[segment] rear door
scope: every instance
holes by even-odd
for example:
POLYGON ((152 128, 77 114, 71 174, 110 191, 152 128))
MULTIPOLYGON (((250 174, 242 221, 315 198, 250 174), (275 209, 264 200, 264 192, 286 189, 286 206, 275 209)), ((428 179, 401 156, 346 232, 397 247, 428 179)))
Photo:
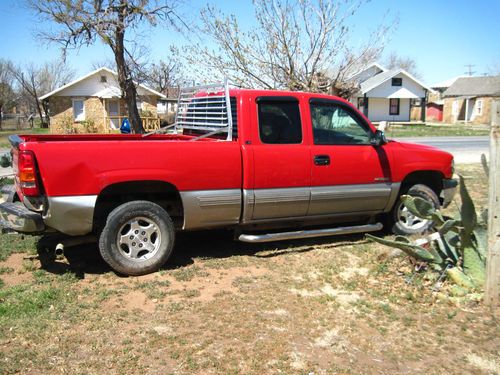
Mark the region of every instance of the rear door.
POLYGON ((326 99, 313 98, 309 100, 310 123, 313 135, 313 144, 311 148, 311 201, 308 213, 312 216, 318 215, 381 211, 386 207, 391 193, 392 181, 389 156, 384 146, 371 146, 370 141, 373 131, 364 119, 350 106, 344 102, 326 99))
POLYGON ((252 144, 254 175, 253 191, 246 191, 247 197, 254 202, 251 216, 251 221, 306 216, 309 207, 311 167, 309 146, 304 138, 303 119, 304 114, 296 97, 284 96, 261 96, 255 98, 255 108, 253 122, 254 135, 252 144))

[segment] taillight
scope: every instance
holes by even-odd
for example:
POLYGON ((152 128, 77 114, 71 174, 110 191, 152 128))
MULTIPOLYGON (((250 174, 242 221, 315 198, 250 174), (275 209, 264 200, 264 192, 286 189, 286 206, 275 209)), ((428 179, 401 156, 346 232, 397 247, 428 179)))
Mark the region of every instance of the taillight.
POLYGON ((36 162, 35 157, 32 151, 19 151, 17 164, 18 170, 18 174, 19 182, 23 195, 28 196, 40 196, 40 191, 38 182, 37 173, 36 162))

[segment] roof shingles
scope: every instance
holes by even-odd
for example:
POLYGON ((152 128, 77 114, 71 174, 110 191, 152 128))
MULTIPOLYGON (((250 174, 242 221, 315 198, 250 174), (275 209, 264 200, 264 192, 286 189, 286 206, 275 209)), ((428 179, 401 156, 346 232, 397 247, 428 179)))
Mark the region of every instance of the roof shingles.
POLYGON ((465 77, 459 78, 443 93, 444 97, 469 96, 500 96, 500 75, 496 76, 474 77, 465 77))

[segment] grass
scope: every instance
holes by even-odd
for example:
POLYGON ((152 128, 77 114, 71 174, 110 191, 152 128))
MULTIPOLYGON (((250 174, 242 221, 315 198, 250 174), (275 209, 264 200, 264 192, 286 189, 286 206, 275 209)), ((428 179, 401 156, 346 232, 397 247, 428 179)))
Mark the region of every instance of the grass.
POLYGON ((20 134, 18 135, 29 134, 47 134, 49 131, 49 129, 43 128, 33 128, 31 129, 9 130, 1 130, 0 133, 0 148, 10 148, 11 146, 7 138, 11 135, 20 134))
MULTIPOLYGON (((460 304, 442 299, 430 290, 434 283, 415 271, 406 258, 389 258, 390 250, 364 240, 362 235, 255 245, 234 242, 229 232, 188 233, 180 237, 172 260, 160 272, 140 277, 120 277, 111 272, 99 257, 95 244, 66 249, 66 258, 43 266, 34 258, 28 268, 18 256, 8 257, 14 253, 35 254, 36 238, 0 234, 0 373, 56 373, 63 367, 66 373, 263 374, 285 373, 289 374, 370 373, 398 374, 402 371, 415 374, 466 373, 495 373, 499 365, 500 327, 492 312, 473 300, 460 304)), ((458 166, 459 172, 466 176, 473 198, 480 207, 486 203, 486 179, 479 165, 458 166)))
POLYGON ((453 136, 485 136, 489 135, 489 129, 484 127, 478 127, 462 125, 459 126, 455 125, 434 125, 430 126, 422 125, 402 125, 398 126, 391 126, 386 132, 387 137, 430 137, 453 136))

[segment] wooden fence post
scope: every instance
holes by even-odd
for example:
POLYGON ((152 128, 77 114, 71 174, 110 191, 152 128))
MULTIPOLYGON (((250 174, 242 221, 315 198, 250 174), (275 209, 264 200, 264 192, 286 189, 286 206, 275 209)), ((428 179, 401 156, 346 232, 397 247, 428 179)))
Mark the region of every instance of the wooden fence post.
POLYGON ((490 163, 489 174, 488 235, 488 252, 486 265, 487 269, 485 291, 485 301, 487 305, 495 306, 499 304, 500 300, 500 204, 500 112, 500 101, 492 99, 491 105, 492 121, 490 139, 490 163))

